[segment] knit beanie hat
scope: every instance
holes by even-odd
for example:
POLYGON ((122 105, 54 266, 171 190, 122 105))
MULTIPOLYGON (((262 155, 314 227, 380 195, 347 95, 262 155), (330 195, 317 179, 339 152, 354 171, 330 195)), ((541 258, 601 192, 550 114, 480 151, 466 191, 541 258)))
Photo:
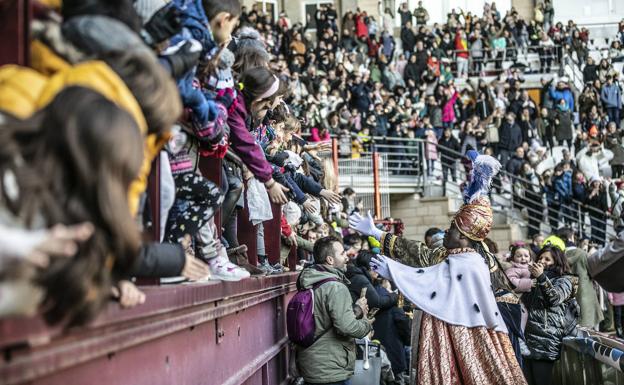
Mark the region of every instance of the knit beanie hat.
POLYGON ((222 90, 230 88, 234 88, 234 79, 231 68, 235 61, 235 57, 233 53, 229 49, 225 48, 219 53, 219 60, 214 74, 212 74, 209 80, 209 86, 217 90, 222 90))
POLYGON ((168 4, 171 0, 137 0, 134 2, 134 6, 138 14, 141 18, 143 26, 147 23, 156 12, 168 4))

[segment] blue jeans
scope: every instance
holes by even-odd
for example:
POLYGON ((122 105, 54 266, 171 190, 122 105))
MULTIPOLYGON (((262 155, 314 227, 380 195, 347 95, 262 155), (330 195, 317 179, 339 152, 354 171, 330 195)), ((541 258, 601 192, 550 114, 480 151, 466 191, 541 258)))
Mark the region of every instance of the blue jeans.
POLYGON ((615 122, 617 127, 619 128, 620 124, 620 112, 619 108, 612 107, 608 107, 607 110, 608 117, 610 122, 615 122))

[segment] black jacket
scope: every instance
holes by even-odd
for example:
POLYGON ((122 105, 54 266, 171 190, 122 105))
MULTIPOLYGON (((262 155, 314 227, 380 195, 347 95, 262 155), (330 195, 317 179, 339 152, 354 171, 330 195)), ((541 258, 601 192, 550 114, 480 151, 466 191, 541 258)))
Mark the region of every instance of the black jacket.
POLYGON ((366 297, 369 309, 377 308, 381 310, 388 309, 396 305, 398 299, 398 295, 394 293, 388 293, 384 295, 378 294, 373 285, 372 279, 367 271, 360 267, 350 264, 349 264, 347 268, 346 276, 350 282, 348 286, 354 303, 360 297, 361 289, 366 287, 367 289, 366 297))
POLYGON ((538 285, 528 293, 523 295, 522 299, 528 310, 528 319, 525 330, 526 343, 530 351, 529 358, 534 359, 555 361, 559 359, 561 351, 561 346, 563 338, 574 333, 580 311, 578 304, 574 298, 578 281, 576 277, 569 275, 559 276, 550 271, 546 271, 537 278, 538 285))
POLYGON ((136 277, 147 278, 173 277, 179 275, 183 269, 186 260, 184 251, 181 245, 177 244, 157 243, 150 243, 142 245, 137 263, 131 275, 136 277))
POLYGON ((573 133, 572 121, 572 117, 571 112, 567 111, 555 110, 555 118, 558 122, 555 126, 555 136, 559 141, 564 140, 572 141, 573 133))
MULTIPOLYGON (((395 374, 403 372, 408 369, 404 346, 411 346, 411 320, 407 316, 403 310, 395 306, 388 309, 379 311, 375 317, 375 321, 373 324, 374 334, 373 338, 379 340, 386 350, 387 356, 391 363, 392 369, 395 374)), ((389 295, 388 291, 384 288, 380 286, 374 286, 379 295, 389 295)))
POLYGON ((521 158, 514 154, 508 161, 506 165, 505 164, 505 169, 508 173, 517 175, 525 161, 523 158, 521 158))
POLYGON ((518 147, 522 145, 523 138, 522 131, 519 125, 515 122, 511 124, 506 121, 504 121, 499 130, 499 140, 498 147, 503 150, 514 151, 518 147))
POLYGON ((443 136, 439 139, 438 144, 439 145, 438 149, 440 153, 442 162, 446 165, 451 165, 461 155, 457 154, 460 151, 461 147, 458 140, 452 135, 448 139, 443 136))
POLYGON ((400 35, 402 43, 403 49, 404 51, 408 51, 412 52, 413 51, 416 44, 416 37, 412 30, 408 28, 404 27, 403 27, 400 35))
POLYGON ((584 67, 583 72, 583 77, 584 83, 592 83, 599 78, 597 72, 598 66, 594 64, 590 65, 589 64, 584 67))

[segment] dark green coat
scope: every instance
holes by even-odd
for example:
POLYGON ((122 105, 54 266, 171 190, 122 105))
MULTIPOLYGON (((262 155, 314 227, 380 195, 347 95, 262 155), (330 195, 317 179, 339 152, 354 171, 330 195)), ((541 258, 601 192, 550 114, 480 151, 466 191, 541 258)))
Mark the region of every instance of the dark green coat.
POLYGON ((307 383, 329 383, 345 381, 354 374, 356 354, 355 338, 364 338, 373 328, 367 320, 357 320, 353 311, 351 296, 347 287, 349 281, 345 278, 344 273, 334 268, 323 265, 322 268, 327 271, 320 271, 313 267, 304 269, 299 277, 299 283, 305 288, 311 288, 314 283, 329 278, 336 278, 340 282, 328 282, 317 288, 314 293, 314 314, 316 327, 315 337, 321 336, 313 345, 308 348, 297 347, 297 366, 300 374, 307 383))
POLYGON ((579 325, 586 327, 593 328, 604 319, 603 313, 598 300, 597 294, 587 270, 587 254, 584 250, 576 248, 568 248, 565 253, 567 259, 571 269, 571 273, 578 276, 579 284, 577 293, 575 297, 580 307, 580 314, 579 325))

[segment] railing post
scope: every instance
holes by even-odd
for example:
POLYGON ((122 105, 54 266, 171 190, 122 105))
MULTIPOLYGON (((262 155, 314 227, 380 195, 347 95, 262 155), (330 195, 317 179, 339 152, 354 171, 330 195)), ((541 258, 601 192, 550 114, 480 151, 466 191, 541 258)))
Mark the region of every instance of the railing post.
POLYGON ((263 223, 264 229, 264 239, 266 254, 271 265, 281 262, 281 210, 282 206, 271 202, 271 206, 273 217, 274 218, 263 223))
MULTIPOLYGON (((244 208, 239 213, 237 220, 237 232, 239 244, 243 245, 247 245, 248 251, 248 258, 250 263, 255 266, 258 262, 257 247, 257 238, 258 226, 252 224, 249 218, 249 211, 247 197, 245 195, 244 202, 244 208)), ((245 188, 244 195, 247 194, 247 187, 245 181, 245 188)))
POLYGON ((577 203, 577 215, 578 219, 577 226, 577 239, 581 239, 583 236, 583 219, 582 208, 579 203, 578 205, 577 203))
POLYGON ((423 180, 423 187, 427 185, 428 183, 428 178, 429 180, 428 174, 429 170, 425 155, 426 147, 425 142, 423 141, 419 141, 418 162, 421 166, 421 172, 423 180))
MULTIPOLYGON (((510 213, 512 214, 512 218, 513 218, 514 206, 515 208, 514 201, 514 180, 512 175, 511 180, 511 202, 510 213)), ((551 232, 555 230, 556 229, 551 229, 551 232)), ((527 226, 528 228, 528 223, 527 226)))
POLYGON ((332 138, 332 159, 334 168, 334 172, 337 178, 338 178, 338 171, 339 173, 338 164, 338 142, 336 138, 332 138))
POLYGON ((5 1, 0 7, 0 36, 7 37, 0 46, 0 65, 9 64, 28 65, 30 58, 30 49, 29 29, 32 16, 31 2, 27 0, 18 0, 16 1, 5 1))
POLYGON ((151 213, 152 229, 151 234, 155 242, 160 242, 161 225, 160 220, 161 202, 160 187, 161 169, 160 165, 161 161, 160 153, 153 161, 148 179, 148 193, 150 206, 149 208, 151 213))
POLYGON ((293 245, 292 245, 289 253, 287 263, 289 268, 291 272, 295 272, 298 261, 297 247, 293 245))
POLYGON ((375 219, 381 219, 381 204, 380 181, 379 175, 380 161, 380 154, 375 150, 372 157, 373 165, 373 177, 374 199, 375 219))

